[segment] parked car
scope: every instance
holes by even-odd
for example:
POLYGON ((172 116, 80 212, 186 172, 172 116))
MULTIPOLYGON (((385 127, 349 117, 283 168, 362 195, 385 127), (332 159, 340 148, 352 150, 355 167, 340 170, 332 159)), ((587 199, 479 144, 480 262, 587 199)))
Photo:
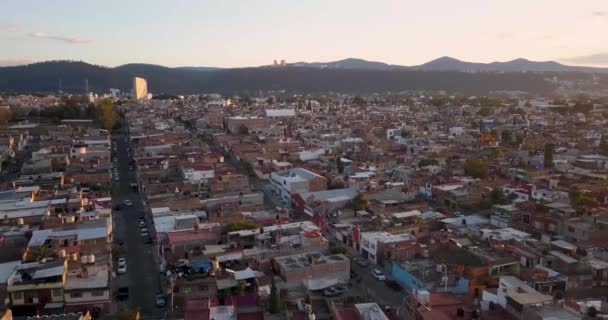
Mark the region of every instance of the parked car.
POLYGON ((386 285, 393 290, 399 292, 403 291, 403 287, 397 281, 390 279, 386 279, 385 282, 386 285))
POLYGON ((164 307, 166 304, 166 298, 164 294, 160 293, 159 292, 156 296, 155 301, 156 306, 160 308, 164 307))
POLYGON ((146 225, 145 221, 140 220, 139 222, 139 226, 143 228, 144 227, 146 227, 146 225))
POLYGON ((120 274, 125 274, 127 272, 127 268, 126 264, 122 265, 119 265, 117 269, 117 273, 120 274))
POLYGON ((128 200, 124 200, 123 203, 124 205, 128 207, 132 206, 132 202, 131 201, 127 199, 128 200))
POLYGON ((386 279, 385 274, 384 276, 383 272, 378 269, 375 269, 371 271, 372 276, 378 280, 381 281, 385 281, 386 279))
POLYGON ((333 286, 326 289, 322 291, 323 296, 328 297, 335 297, 340 295, 346 291, 346 288, 342 286, 336 285, 337 286, 333 286))
POLYGON ((117 296, 118 300, 124 300, 128 299, 129 294, 129 290, 128 287, 119 287, 117 292, 117 296))
POLYGON ((354 260, 358 265, 362 267, 366 267, 369 266, 369 261, 361 257, 355 257, 354 260))

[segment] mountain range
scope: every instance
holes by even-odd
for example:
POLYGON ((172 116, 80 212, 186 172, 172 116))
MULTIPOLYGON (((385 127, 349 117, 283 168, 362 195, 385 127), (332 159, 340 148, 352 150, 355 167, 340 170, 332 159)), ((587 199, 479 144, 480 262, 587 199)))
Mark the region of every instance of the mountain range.
POLYGON ((320 68, 341 69, 391 70, 412 70, 435 71, 482 72, 576 72, 608 73, 608 68, 601 68, 572 66, 564 65, 554 61, 533 61, 521 58, 509 61, 503 62, 482 63, 462 61, 451 57, 444 56, 420 65, 414 66, 403 66, 352 58, 330 62, 298 62, 291 64, 292 66, 320 68))
POLYGON ((209 93, 234 93, 257 94, 261 91, 281 91, 297 93, 326 93, 330 92, 353 93, 374 93, 416 91, 441 91, 466 94, 485 94, 495 91, 520 91, 540 94, 553 92, 556 85, 547 79, 556 75, 561 79, 590 79, 590 73, 600 73, 600 86, 608 82, 607 69, 564 66, 555 62, 535 62, 519 59, 508 62, 484 64, 464 62, 451 58, 444 57, 419 66, 405 67, 357 59, 349 59, 325 63, 296 63, 281 67, 268 66, 245 68, 178 67, 174 68, 148 64, 128 64, 116 67, 105 67, 78 61, 51 61, 11 67, 0 67, 0 92, 26 93, 33 92, 63 92, 80 93, 85 92, 85 80, 90 91, 102 93, 113 87, 128 92, 132 86, 132 79, 136 76, 145 78, 148 82, 149 91, 153 93, 184 94, 209 93))

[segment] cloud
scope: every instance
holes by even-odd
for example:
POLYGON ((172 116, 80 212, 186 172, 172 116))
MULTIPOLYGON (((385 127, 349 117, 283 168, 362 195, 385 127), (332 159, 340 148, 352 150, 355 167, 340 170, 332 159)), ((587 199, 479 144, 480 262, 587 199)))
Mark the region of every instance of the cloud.
POLYGON ((598 17, 608 17, 608 11, 593 11, 592 14, 593 16, 598 17))
POLYGON ((10 32, 16 32, 20 31, 20 28, 16 25, 9 23, 4 22, 0 22, 0 29, 3 30, 10 32))
POLYGON ((605 53, 600 53, 589 55, 583 56, 573 57, 562 59, 561 60, 565 62, 584 64, 591 65, 608 65, 608 52, 603 52, 605 53))
POLYGON ((22 59, 0 59, 0 67, 17 66, 21 65, 25 65, 30 64, 36 62, 32 60, 22 59))
POLYGON ((88 44, 93 42, 93 40, 72 37, 57 35, 51 35, 41 32, 37 32, 29 34, 31 38, 42 39, 53 40, 62 42, 70 44, 88 44))

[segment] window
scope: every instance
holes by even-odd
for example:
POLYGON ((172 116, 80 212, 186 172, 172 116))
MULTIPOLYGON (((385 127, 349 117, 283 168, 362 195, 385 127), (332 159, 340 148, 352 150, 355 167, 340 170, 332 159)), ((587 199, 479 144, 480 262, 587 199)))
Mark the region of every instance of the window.
POLYGON ((63 290, 61 289, 53 289, 52 292, 52 296, 55 297, 59 297, 63 296, 63 290))
POLYGON ((567 232, 574 233, 575 233, 575 228, 571 226, 568 226, 567 230, 569 231, 567 232))
POLYGON ((70 293, 70 297, 73 298, 81 298, 83 296, 82 293, 78 292, 73 292, 75 293, 70 293))
POLYGON ((528 224, 530 224, 530 216, 528 215, 524 215, 523 218, 523 223, 528 224))
POLYGON ((104 296, 105 292, 106 291, 100 290, 96 290, 98 291, 93 291, 91 294, 91 295, 96 297, 103 296, 104 296))
POLYGON ((13 292, 12 295, 13 299, 16 300, 22 300, 23 298, 23 292, 19 291, 15 292, 13 292))

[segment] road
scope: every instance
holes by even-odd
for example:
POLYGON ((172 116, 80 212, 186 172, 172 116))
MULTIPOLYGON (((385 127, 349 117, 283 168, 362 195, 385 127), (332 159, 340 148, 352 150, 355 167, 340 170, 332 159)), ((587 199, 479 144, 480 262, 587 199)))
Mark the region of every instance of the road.
MULTIPOLYGON (((114 206, 121 204, 127 199, 132 202, 132 206, 128 207, 121 205, 120 211, 113 210, 113 216, 115 231, 114 242, 123 241, 127 260, 127 274, 118 275, 114 282, 114 294, 119 287, 129 286, 129 297, 126 302, 130 310, 140 310, 143 319, 163 319, 164 310, 157 308, 155 304, 155 296, 161 290, 158 264, 155 259, 155 246, 151 244, 146 244, 140 234, 139 217, 145 215, 143 201, 139 193, 132 190, 129 184, 134 179, 135 173, 129 170, 129 162, 132 158, 128 156, 127 145, 124 135, 117 133, 112 137, 117 139, 117 151, 112 153, 118 160, 119 181, 113 181, 112 195, 114 206)), ((150 225, 147 230, 152 230, 150 225)))
POLYGON ((353 262, 351 264, 351 269, 357 274, 360 281, 355 280, 351 280, 354 285, 352 288, 354 294, 360 294, 361 297, 371 297, 376 302, 382 305, 387 305, 394 307, 401 305, 405 296, 405 291, 399 292, 389 288, 383 281, 379 281, 371 275, 371 271, 376 267, 372 264, 367 267, 363 267, 353 262))

